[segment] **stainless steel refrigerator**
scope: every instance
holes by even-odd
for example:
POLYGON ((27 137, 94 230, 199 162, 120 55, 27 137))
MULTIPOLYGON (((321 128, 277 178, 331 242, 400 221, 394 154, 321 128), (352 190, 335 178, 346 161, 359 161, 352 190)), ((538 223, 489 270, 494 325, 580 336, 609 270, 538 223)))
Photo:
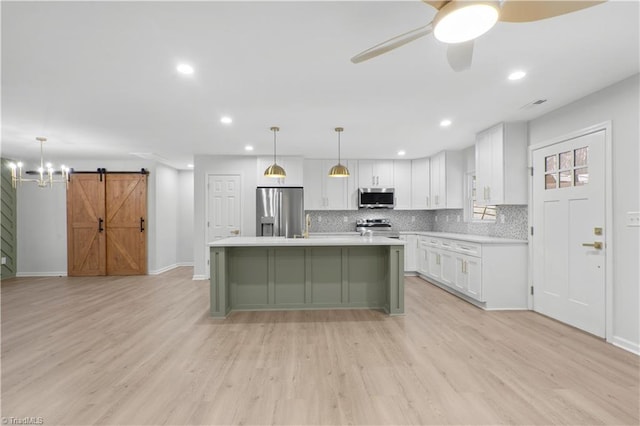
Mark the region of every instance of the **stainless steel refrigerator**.
POLYGON ((257 187, 256 194, 256 236, 284 236, 288 238, 302 235, 304 224, 304 210, 303 187, 257 187))

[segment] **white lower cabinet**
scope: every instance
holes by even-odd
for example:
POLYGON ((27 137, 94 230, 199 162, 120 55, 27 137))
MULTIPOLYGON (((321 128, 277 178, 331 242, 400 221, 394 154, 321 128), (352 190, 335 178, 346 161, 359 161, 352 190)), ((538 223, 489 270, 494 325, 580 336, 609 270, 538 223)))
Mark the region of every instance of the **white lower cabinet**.
POLYGON ((461 295, 486 309, 527 309, 527 241, 507 240, 503 243, 491 238, 491 243, 482 243, 428 236, 418 236, 418 274, 443 288, 452 290, 456 294, 461 295))
POLYGON ((418 248, 417 246, 418 236, 409 234, 407 235, 401 235, 400 239, 406 242, 404 249, 404 271, 407 273, 415 273, 418 269, 418 248))

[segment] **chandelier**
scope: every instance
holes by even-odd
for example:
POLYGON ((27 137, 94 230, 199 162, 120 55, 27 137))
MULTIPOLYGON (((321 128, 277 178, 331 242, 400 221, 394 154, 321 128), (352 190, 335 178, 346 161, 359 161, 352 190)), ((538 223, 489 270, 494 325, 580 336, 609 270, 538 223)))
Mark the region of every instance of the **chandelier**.
POLYGON ((13 188, 16 188, 17 184, 21 184, 24 182, 35 182, 40 187, 53 187, 53 183, 67 183, 70 169, 63 165, 61 166, 60 171, 54 170, 52 164, 48 162, 44 163, 43 144, 47 139, 43 137, 36 137, 36 139, 40 144, 40 166, 36 171, 30 170, 24 172, 27 175, 33 175, 36 177, 23 177, 23 164, 22 162, 14 163, 10 163, 9 166, 11 168, 12 184, 13 188), (55 176, 62 176, 59 178, 53 176, 55 176))

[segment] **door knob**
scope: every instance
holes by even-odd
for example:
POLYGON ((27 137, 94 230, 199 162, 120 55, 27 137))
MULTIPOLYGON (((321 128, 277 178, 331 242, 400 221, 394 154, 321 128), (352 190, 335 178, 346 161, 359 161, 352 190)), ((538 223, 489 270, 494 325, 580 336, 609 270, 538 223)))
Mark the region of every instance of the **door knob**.
POLYGON ((601 250, 602 248, 602 242, 597 242, 597 241, 593 243, 583 243, 582 246, 589 247, 593 247, 594 249, 601 250))

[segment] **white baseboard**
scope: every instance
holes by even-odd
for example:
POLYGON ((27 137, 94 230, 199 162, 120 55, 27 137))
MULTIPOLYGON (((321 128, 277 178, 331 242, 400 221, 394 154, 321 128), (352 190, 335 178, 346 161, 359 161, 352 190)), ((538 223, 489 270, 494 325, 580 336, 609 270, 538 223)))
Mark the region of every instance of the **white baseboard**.
POLYGON ((18 277, 64 277, 68 276, 66 271, 62 272, 17 272, 15 276, 18 277))
POLYGON ((640 344, 639 344, 617 336, 613 336, 609 341, 609 343, 628 351, 633 353, 640 356, 640 344))
POLYGON ((192 281, 193 280, 208 280, 208 277, 205 275, 193 275, 192 281))
POLYGON ((193 266, 193 262, 180 262, 152 271, 149 272, 149 275, 158 275, 162 273, 167 272, 178 267, 185 266, 193 266))

